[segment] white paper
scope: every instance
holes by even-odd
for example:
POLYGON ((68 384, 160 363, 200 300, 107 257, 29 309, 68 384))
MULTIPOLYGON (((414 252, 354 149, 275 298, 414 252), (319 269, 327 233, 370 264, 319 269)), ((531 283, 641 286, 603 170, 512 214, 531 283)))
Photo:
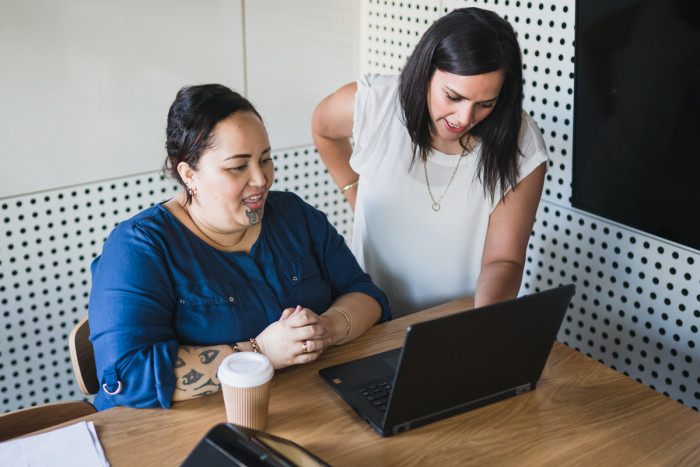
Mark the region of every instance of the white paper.
POLYGON ((109 467, 102 447, 97 436, 93 423, 94 422, 80 422, 69 426, 33 436, 7 441, 0 444, 0 462, 3 466, 12 467, 44 466, 61 467, 109 467))

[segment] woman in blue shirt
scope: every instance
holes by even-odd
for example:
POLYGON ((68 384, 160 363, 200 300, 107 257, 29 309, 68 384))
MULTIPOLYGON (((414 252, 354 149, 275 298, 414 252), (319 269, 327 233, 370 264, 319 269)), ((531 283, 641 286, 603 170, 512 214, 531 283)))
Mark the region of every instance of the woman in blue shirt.
POLYGON ((92 264, 93 282, 89 305, 89 317, 98 375, 102 388, 94 402, 99 410, 118 405, 138 407, 170 407, 172 402, 208 394, 221 389, 215 372, 224 356, 239 351, 263 352, 277 369, 317 359, 327 347, 351 341, 377 322, 391 319, 386 298, 359 266, 342 239, 323 214, 293 194, 270 191, 275 172, 268 136, 260 115, 244 97, 219 84, 183 87, 171 106, 168 117, 165 170, 186 188, 172 199, 152 207, 119 224, 109 236, 100 255, 92 264))

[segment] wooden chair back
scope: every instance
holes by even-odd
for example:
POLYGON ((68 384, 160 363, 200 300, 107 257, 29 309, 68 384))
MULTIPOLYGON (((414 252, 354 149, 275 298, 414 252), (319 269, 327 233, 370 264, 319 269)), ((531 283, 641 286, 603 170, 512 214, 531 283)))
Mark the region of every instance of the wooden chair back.
POLYGON ((79 386, 82 392, 87 395, 96 394, 99 389, 99 381, 97 375, 93 347, 89 339, 90 332, 88 320, 88 317, 84 317, 72 330, 69 337, 69 343, 71 358, 75 375, 79 386))
POLYGON ((13 411, 0 415, 0 442, 18 437, 44 429, 85 416, 93 414, 97 412, 96 408, 89 402, 75 400, 41 405, 13 411))

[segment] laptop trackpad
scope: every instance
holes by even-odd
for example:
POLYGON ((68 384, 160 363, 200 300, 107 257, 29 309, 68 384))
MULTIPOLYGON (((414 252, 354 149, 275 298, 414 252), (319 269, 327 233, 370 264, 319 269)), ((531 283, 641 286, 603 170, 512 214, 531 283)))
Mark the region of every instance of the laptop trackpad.
POLYGON ((362 386, 379 379, 387 380, 391 381, 396 370, 402 349, 398 348, 393 350, 347 362, 319 370, 319 374, 336 388, 343 387, 350 387, 362 386))

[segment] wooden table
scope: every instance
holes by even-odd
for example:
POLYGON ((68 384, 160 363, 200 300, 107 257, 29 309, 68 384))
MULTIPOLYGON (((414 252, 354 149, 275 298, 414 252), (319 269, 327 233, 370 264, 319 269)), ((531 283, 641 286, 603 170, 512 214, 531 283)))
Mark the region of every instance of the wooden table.
MULTIPOLYGON (((466 298, 374 327, 353 343, 329 349, 317 362, 277 371, 273 379, 267 431, 300 444, 334 466, 401 465, 614 465, 700 465, 700 414, 560 343, 556 342, 536 390, 389 438, 381 438, 321 380, 317 373, 323 367, 401 346, 407 324, 471 308, 473 300, 466 298)), ((226 420, 222 397, 219 393, 194 400, 176 403, 172 409, 136 409, 117 407, 83 418, 93 421, 111 466, 157 465, 178 466, 211 427, 226 420)), ((439 343, 426 343, 426 351, 439 351, 439 343)))

